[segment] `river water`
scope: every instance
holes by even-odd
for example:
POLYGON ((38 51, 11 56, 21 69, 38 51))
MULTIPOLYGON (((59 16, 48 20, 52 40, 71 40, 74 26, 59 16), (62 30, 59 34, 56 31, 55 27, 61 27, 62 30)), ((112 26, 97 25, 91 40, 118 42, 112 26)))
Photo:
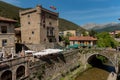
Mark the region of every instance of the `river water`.
POLYGON ((89 69, 82 73, 77 77, 76 78, 75 80, 107 80, 107 78, 110 72, 115 72, 115 71, 114 67, 113 67, 111 62, 107 61, 106 63, 102 63, 100 60, 96 59, 95 60, 91 62, 91 63, 93 67, 90 69, 89 69))
POLYGON ((105 70, 98 68, 94 67, 80 74, 75 80, 107 80, 107 78, 109 74, 109 72, 105 70))

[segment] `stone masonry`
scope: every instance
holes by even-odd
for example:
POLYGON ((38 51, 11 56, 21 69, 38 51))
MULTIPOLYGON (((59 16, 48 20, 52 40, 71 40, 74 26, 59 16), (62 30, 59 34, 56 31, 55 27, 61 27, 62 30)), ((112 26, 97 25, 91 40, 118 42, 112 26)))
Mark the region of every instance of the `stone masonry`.
POLYGON ((53 42, 57 42, 59 41, 58 36, 59 38, 58 34, 59 30, 58 32, 58 13, 54 12, 51 11, 46 9, 39 5, 35 8, 29 9, 28 10, 24 10, 20 11, 20 15, 21 29, 21 35, 22 43, 29 44, 37 44, 44 43, 53 42))

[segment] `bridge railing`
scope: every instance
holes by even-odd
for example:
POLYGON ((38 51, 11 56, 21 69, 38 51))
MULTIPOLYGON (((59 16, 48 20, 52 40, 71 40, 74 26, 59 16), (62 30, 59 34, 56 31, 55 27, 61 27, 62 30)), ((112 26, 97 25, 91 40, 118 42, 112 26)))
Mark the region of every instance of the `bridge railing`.
POLYGON ((19 58, 9 59, 5 60, 0 62, 0 66, 8 65, 10 67, 14 65, 16 65, 26 62, 26 57, 17 57, 19 58))

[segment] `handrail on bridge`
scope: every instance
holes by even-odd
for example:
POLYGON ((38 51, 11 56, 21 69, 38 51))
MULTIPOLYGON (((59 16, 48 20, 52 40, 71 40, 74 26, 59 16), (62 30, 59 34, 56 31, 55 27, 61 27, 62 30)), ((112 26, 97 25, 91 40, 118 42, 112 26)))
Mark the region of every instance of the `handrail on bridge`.
POLYGON ((5 59, 7 60, 0 61, 0 66, 6 64, 10 66, 15 65, 22 63, 26 61, 26 57, 16 57, 18 58, 9 59, 5 59))

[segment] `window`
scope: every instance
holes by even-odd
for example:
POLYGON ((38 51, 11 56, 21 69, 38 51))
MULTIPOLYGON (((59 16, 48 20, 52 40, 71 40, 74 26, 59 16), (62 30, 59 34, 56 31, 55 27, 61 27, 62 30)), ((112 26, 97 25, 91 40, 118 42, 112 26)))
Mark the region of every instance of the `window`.
POLYGON ((52 39, 49 39, 49 42, 53 42, 52 39))
POLYGON ((3 40, 2 41, 2 46, 7 46, 7 40, 5 39, 3 40))
POLYGON ((52 25, 51 21, 50 23, 49 21, 49 25, 52 25))
POLYGON ((45 20, 43 20, 43 23, 45 23, 45 20))
POLYGON ((53 28, 51 28, 50 31, 50 35, 53 36, 54 35, 53 31, 54 33, 53 28))
POLYGON ((52 27, 48 27, 47 30, 47 36, 54 36, 54 28, 52 27))
POLYGON ((31 40, 31 37, 29 37, 29 40, 31 40))
POLYGON ((28 15, 28 19, 30 16, 31 15, 28 15))
POLYGON ((43 24, 43 28, 45 28, 45 24, 43 24))
POLYGON ((1 26, 1 33, 7 33, 7 26, 1 26))
POLYGON ((51 18, 51 16, 48 17, 51 18))
POLYGON ((34 31, 32 31, 32 34, 34 34, 34 31))
POLYGON ((27 23, 30 24, 30 22, 27 23))

